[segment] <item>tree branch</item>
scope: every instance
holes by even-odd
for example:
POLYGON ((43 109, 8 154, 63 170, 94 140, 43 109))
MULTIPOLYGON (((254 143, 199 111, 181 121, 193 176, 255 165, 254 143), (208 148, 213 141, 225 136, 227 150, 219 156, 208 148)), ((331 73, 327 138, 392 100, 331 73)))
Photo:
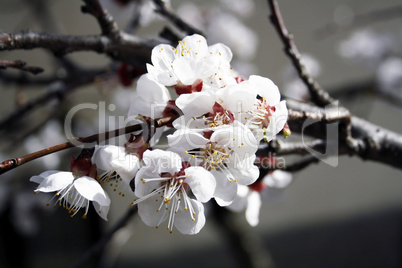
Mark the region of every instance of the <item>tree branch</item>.
POLYGON ((318 83, 309 73, 307 69, 302 60, 301 56, 295 43, 293 35, 289 33, 285 25, 278 5, 276 0, 268 0, 269 8, 270 6, 271 12, 270 19, 276 30, 281 39, 284 46, 285 53, 289 56, 300 77, 307 86, 310 92, 312 100, 315 103, 319 106, 323 107, 332 103, 335 101, 318 83))
POLYGON ((32 66, 28 66, 25 64, 27 63, 20 60, 13 60, 15 61, 7 60, 0 60, 0 69, 14 68, 17 69, 31 73, 35 75, 44 71, 43 68, 39 67, 32 66))
POLYGON ((169 20, 181 30, 185 32, 187 35, 198 34, 203 35, 201 31, 198 30, 184 22, 184 21, 171 11, 167 8, 166 4, 161 0, 153 0, 156 6, 156 10, 155 11, 163 16, 169 20))
POLYGON ((92 51, 109 55, 113 59, 118 60, 135 65, 145 67, 145 63, 149 62, 152 48, 158 43, 151 40, 143 40, 134 36, 125 33, 121 33, 121 38, 114 40, 107 36, 95 35, 79 36, 61 35, 50 33, 39 33, 27 30, 16 33, 0 33, 0 51, 22 49, 27 50, 39 48, 44 48, 54 53, 54 55, 59 57, 73 52, 82 51, 92 51))
POLYGON ((102 35, 110 37, 113 40, 117 40, 121 38, 121 33, 117 24, 114 20, 112 16, 102 7, 98 0, 84 0, 82 1, 86 4, 80 9, 84 13, 89 13, 94 16, 97 20, 100 27, 102 31, 102 35))
POLYGON ((137 124, 118 129, 112 130, 107 132, 95 134, 90 136, 84 137, 75 137, 71 138, 69 142, 62 143, 33 153, 16 158, 11 159, 4 161, 0 164, 0 175, 8 171, 38 158, 60 151, 71 148, 77 146, 87 144, 99 143, 109 139, 129 133, 143 130, 150 127, 156 128, 164 126, 172 123, 178 116, 171 116, 155 119, 153 120, 147 117, 144 117, 144 124, 137 124))
POLYGON ((93 82, 94 78, 99 75, 105 72, 104 70, 100 71, 88 71, 82 70, 74 75, 69 77, 69 79, 58 81, 53 82, 48 88, 47 92, 35 99, 29 102, 20 108, 16 110, 1 120, 0 121, 0 130, 3 130, 8 127, 15 123, 25 115, 33 109, 49 102, 55 99, 62 100, 64 97, 66 95, 80 86, 93 82))
POLYGON ((293 109, 289 110, 288 124, 293 132, 298 133, 305 134, 315 138, 322 139, 326 139, 326 125, 331 123, 340 122, 341 124, 338 143, 339 145, 339 153, 358 156, 365 160, 370 160, 378 162, 402 169, 402 135, 376 125, 345 112, 348 111, 340 106, 338 114, 335 108, 325 109, 319 109, 311 105, 288 101, 287 105, 293 109), (350 128, 350 132, 351 138, 343 129, 342 124, 347 124, 350 128), (305 125, 305 121, 309 119, 315 123, 305 125))

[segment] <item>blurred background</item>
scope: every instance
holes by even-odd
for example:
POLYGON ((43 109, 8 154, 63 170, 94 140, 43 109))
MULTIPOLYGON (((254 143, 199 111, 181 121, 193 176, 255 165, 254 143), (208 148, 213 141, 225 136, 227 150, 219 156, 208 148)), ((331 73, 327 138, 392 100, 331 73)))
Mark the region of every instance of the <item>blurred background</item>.
MULTIPOLYGON (((198 235, 188 236, 148 227, 136 216, 118 232, 101 256, 98 266, 92 263, 87 267, 201 267, 242 267, 233 243, 240 243, 230 235, 231 229, 237 230, 258 267, 402 267, 402 175, 399 169, 343 155, 335 167, 320 162, 293 174, 293 182, 275 198, 270 198, 262 204, 259 226, 250 228, 242 212, 226 216, 229 223, 223 225, 213 216, 226 211, 215 211, 213 206, 207 207, 207 224, 198 235)), ((395 132, 402 133, 401 115, 402 95, 402 2, 395 0, 342 0, 330 1, 308 0, 304 1, 280 0, 279 5, 288 30, 294 34, 296 44, 304 57, 305 63, 318 82, 354 114, 395 132)), ((84 221, 79 215, 73 218, 64 210, 44 206, 51 197, 43 194, 33 195, 35 184, 28 181, 30 177, 49 169, 68 170, 72 154, 76 156, 79 151, 74 149, 39 159, 0 176, 0 259, 0 267, 69 267, 77 262, 105 230, 109 230, 126 212, 131 201, 112 196, 112 205, 108 222, 102 222, 94 213, 84 221)), ((209 44, 221 42, 231 47, 234 54, 233 65, 241 75, 258 74, 272 79, 279 87, 284 98, 306 101, 306 90, 283 51, 283 46, 268 18, 270 12, 266 0, 236 0, 194 1, 170 0, 170 6, 187 22, 205 33, 209 44)), ((0 160, 5 160, 60 143, 66 139, 63 128, 64 115, 72 107, 80 103, 97 103, 115 104, 117 108, 102 119, 112 125, 107 116, 125 116, 134 87, 122 87, 117 77, 112 72, 101 77, 92 85, 69 91, 61 100, 56 98, 30 111, 21 119, 0 129, 0 160)), ((1 0, 0 5, 0 32, 17 32, 26 29, 72 35, 99 34, 99 28, 92 16, 80 13, 81 1, 44 0, 34 4, 29 0, 1 0)), ((0 122, 14 111, 51 90, 45 83, 28 84, 10 82, 10 77, 44 78, 55 75, 62 78, 66 70, 57 67, 54 56, 41 49, 28 51, 1 52, 1 59, 21 59, 30 65, 43 67, 46 71, 36 76, 9 69, 0 71, 0 122)), ((152 5, 144 0, 141 4, 139 25, 134 34, 143 37, 156 37, 163 27, 170 24, 160 17, 152 15, 152 5)), ((100 127, 98 110, 78 113, 74 120, 74 134, 81 136, 96 133, 100 127)), ((129 24, 136 10, 134 4, 121 5, 124 1, 102 0, 103 4, 107 7, 123 29, 129 24)), ((106 56, 90 52, 79 52, 66 56, 73 62, 88 69, 104 68, 111 62, 106 56)))

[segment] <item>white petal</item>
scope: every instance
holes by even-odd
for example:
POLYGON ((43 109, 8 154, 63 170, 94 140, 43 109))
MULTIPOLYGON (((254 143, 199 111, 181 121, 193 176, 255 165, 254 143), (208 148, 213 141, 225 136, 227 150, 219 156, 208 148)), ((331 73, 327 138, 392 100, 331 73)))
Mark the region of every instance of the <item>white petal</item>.
POLYGON ((49 175, 40 183, 36 191, 45 192, 49 192, 58 191, 65 188, 73 182, 74 178, 73 174, 70 172, 64 172, 60 171, 49 175))
POLYGON ((235 114, 243 112, 246 112, 252 109, 257 99, 255 98, 257 97, 253 89, 250 84, 246 83, 239 83, 241 84, 231 85, 226 87, 216 92, 216 96, 217 102, 221 105, 226 109, 231 111, 234 115, 235 114))
POLYGON ((33 176, 30 178, 31 183, 32 182, 34 182, 40 184, 44 179, 45 178, 37 175, 33 176))
MULTIPOLYGON (((169 45, 164 44, 160 44, 160 45, 155 46, 152 51, 151 57, 151 61, 154 67, 159 70, 164 71, 171 71, 172 68, 171 65, 175 58, 176 58, 174 48, 169 45)), ((147 72, 150 72, 149 68, 147 72)))
POLYGON ((40 175, 32 176, 30 179, 31 182, 35 182, 39 184, 47 177, 52 174, 60 172, 56 170, 50 170, 48 171, 42 172, 40 175))
POLYGON ((229 182, 229 181, 225 175, 221 172, 213 172, 214 177, 215 175, 216 181, 216 186, 214 194, 214 197, 219 206, 227 206, 231 204, 236 197, 238 184, 233 181, 234 182, 229 182))
MULTIPOLYGON (((96 211, 100 217, 106 221, 107 221, 107 216, 110 208, 109 204, 108 206, 102 206, 95 202, 92 202, 93 205, 96 211)), ((107 193, 106 194, 107 196, 107 193)))
POLYGON ((172 65, 173 67, 174 73, 177 77, 179 81, 185 85, 192 85, 196 79, 201 78, 201 77, 197 71, 197 63, 195 60, 184 58, 179 58, 174 61, 172 65))
POLYGON ((190 167, 185 170, 185 174, 189 177, 185 178, 185 183, 187 183, 190 187, 197 200, 204 203, 208 201, 212 198, 215 191, 216 185, 216 180, 214 176, 210 172, 205 169, 201 167, 190 167))
POLYGON ((137 83, 137 88, 136 92, 133 96, 129 110, 128 115, 130 116, 140 114, 154 118, 161 117, 162 113, 166 106, 169 99, 171 99, 169 92, 165 86, 152 79, 151 75, 146 74, 141 76, 137 83))
POLYGON ((252 226, 254 226, 258 225, 259 221, 259 215, 261 204, 261 197, 259 193, 255 191, 251 191, 250 195, 248 197, 248 205, 246 211, 246 219, 248 223, 252 226))
POLYGON ((242 124, 238 121, 234 121, 232 125, 226 125, 216 130, 211 136, 210 140, 217 143, 217 144, 231 148, 237 155, 241 160, 244 156, 249 157, 255 153, 258 148, 258 143, 254 135, 251 130, 242 124))
POLYGON ((182 41, 177 47, 178 51, 178 55, 181 55, 181 52, 183 48, 188 52, 190 57, 193 58, 198 58, 202 59, 206 56, 207 56, 208 51, 208 47, 206 39, 202 36, 198 34, 195 34, 190 36, 186 36, 182 41))
POLYGON ((153 102, 157 101, 166 102, 171 99, 170 94, 166 87, 160 83, 159 83, 153 79, 152 80, 152 76, 148 74, 143 74, 139 79, 137 83, 137 87, 136 90, 139 96, 141 96, 144 100, 149 102, 153 102))
POLYGON ((110 199, 105 192, 99 183, 99 182, 92 178, 87 176, 84 176, 79 178, 74 181, 74 186, 79 194, 80 194, 86 199, 91 201, 96 202, 101 206, 109 206, 110 204, 110 199))
POLYGON ((248 186, 240 185, 238 185, 237 195, 234 201, 227 207, 229 210, 238 212, 241 211, 246 208, 247 202, 247 198, 250 191, 248 186))
POLYGON ((258 95, 265 98, 266 98, 267 105, 268 104, 272 106, 277 104, 280 100, 280 93, 278 87, 269 79, 261 76, 255 75, 251 75, 248 80, 254 87, 258 95))
POLYGON ((190 199, 190 201, 196 215, 194 216, 189 213, 189 210, 184 210, 183 206, 182 204, 180 208, 175 216, 175 220, 174 224, 177 229, 183 234, 192 234, 190 235, 197 234, 204 226, 206 221, 204 213, 204 209, 203 204, 196 200, 190 199), (194 217, 195 221, 192 220, 192 217, 194 217))
POLYGON ((254 155, 249 156, 251 157, 247 157, 243 159, 237 159, 240 161, 234 161, 230 162, 228 166, 233 176, 237 181, 237 183, 241 184, 242 185, 249 185, 253 183, 258 179, 259 175, 259 169, 258 167, 254 165, 254 163, 256 156, 254 155))
POLYGON ((114 159, 110 164, 113 170, 117 172, 120 176, 127 184, 133 179, 134 179, 135 175, 140 167, 140 161, 138 157, 134 155, 126 154, 125 154, 123 159, 119 158, 120 159, 114 159))
POLYGON ((149 64, 146 64, 148 72, 152 77, 154 79, 160 83, 166 86, 172 86, 178 83, 178 78, 174 75, 173 71, 174 70, 170 67, 169 71, 168 69, 160 69, 153 66, 149 64))
POLYGON ((219 61, 223 61, 230 62, 233 56, 233 54, 230 48, 224 44, 218 43, 210 46, 209 47, 209 52, 212 52, 213 55, 218 57, 219 61))
POLYGON ((275 170, 270 174, 266 175, 263 179, 263 182, 268 186, 274 188, 284 188, 288 186, 292 181, 292 175, 291 173, 279 170, 275 170))
POLYGON ((173 152, 158 149, 154 150, 146 150, 143 155, 143 161, 146 167, 149 167, 153 169, 152 173, 159 174, 167 172, 172 175, 176 172, 180 171, 182 167, 182 161, 181 157, 177 154, 173 152))
POLYGON ((168 142, 170 147, 174 147, 183 152, 196 148, 204 148, 205 146, 209 141, 209 140, 204 137, 203 136, 203 135, 197 132, 185 129, 175 131, 173 134, 167 136, 168 142))
POLYGON ((153 178, 159 178, 160 174, 153 168, 155 167, 143 167, 136 173, 134 184, 135 182, 135 195, 140 198, 150 193, 154 190, 160 187, 161 182, 159 181, 149 181, 145 183, 144 183, 142 179, 153 178))
MULTIPOLYGON (((144 223, 149 226, 156 226, 161 222, 165 221, 167 217, 167 214, 164 205, 162 208, 159 212, 157 210, 159 209, 160 205, 163 200, 159 198, 157 202, 155 198, 148 198, 138 204, 138 213, 144 223)), ((159 197, 161 196, 156 195, 155 197, 159 197)))
POLYGON ((121 158, 122 157, 126 154, 125 151, 124 147, 117 146, 111 145, 100 146, 96 145, 94 153, 91 159, 92 163, 96 164, 99 169, 106 171, 110 171, 111 167, 110 163, 115 159, 121 158))
POLYGON ((177 107, 180 108, 184 115, 188 117, 195 117, 203 115, 209 112, 212 112, 212 108, 215 102, 214 96, 213 96, 211 91, 203 91, 201 92, 196 92, 189 94, 182 94, 177 98, 176 103, 177 107))
POLYGON ((286 106, 286 101, 282 101, 274 107, 277 109, 273 115, 269 117, 270 121, 269 125, 266 129, 266 136, 268 141, 272 140, 278 133, 282 130, 286 123, 288 118, 288 110, 286 106))

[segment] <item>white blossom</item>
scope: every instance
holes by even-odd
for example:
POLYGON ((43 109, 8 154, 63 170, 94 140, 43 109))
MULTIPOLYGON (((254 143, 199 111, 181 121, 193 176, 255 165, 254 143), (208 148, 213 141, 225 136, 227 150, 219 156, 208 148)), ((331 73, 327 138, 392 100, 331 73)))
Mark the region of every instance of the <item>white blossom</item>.
POLYGON ((135 194, 139 199, 132 204, 138 204, 138 213, 146 225, 159 227, 163 221, 168 220, 168 230, 173 231, 173 225, 183 234, 196 234, 203 228, 205 221, 204 208, 201 202, 207 202, 213 195, 216 185, 215 177, 203 167, 189 166, 187 162, 182 162, 181 157, 177 153, 157 149, 152 151, 149 150, 145 151, 143 157, 144 165, 138 172, 135 179, 135 194), (196 198, 191 198, 192 194, 196 198))
POLYGON ((147 64, 148 73, 157 81, 162 84, 167 86, 182 85, 191 85, 198 79, 202 81, 204 87, 213 88, 220 88, 226 85, 236 83, 230 69, 230 61, 232 57, 232 52, 228 47, 220 43, 208 47, 206 40, 202 35, 194 34, 194 35, 185 37, 176 48, 166 44, 161 44, 153 48, 151 58, 152 64, 147 64))
POLYGON ((99 146, 96 145, 94 153, 91 159, 92 163, 96 164, 98 168, 105 171, 102 175, 98 176, 102 183, 107 183, 114 187, 113 191, 118 191, 118 194, 124 196, 130 188, 130 181, 134 179, 135 175, 140 167, 140 160, 137 155, 127 153, 125 147, 111 145, 99 146), (125 185, 118 184, 121 180, 125 185))
POLYGON ((248 185, 252 183, 258 178, 259 172, 258 168, 254 165, 255 155, 258 145, 257 141, 252 133, 249 129, 239 122, 235 121, 232 125, 225 125, 213 132, 209 138, 204 137, 201 133, 187 129, 178 130, 167 138, 172 150, 187 156, 188 161, 195 165, 199 165, 210 171, 215 177, 217 181, 217 186, 214 195, 215 200, 222 206, 229 205, 235 197, 237 190, 237 184, 248 185))
POLYGON ((35 182, 39 184, 35 192, 56 192, 55 196, 59 205, 65 208, 74 216, 81 208, 85 208, 84 218, 86 217, 89 207, 89 202, 92 201, 92 203, 99 216, 106 220, 110 204, 110 199, 97 180, 88 176, 80 176, 78 177, 74 176, 72 172, 60 171, 53 171, 46 171, 37 176, 31 177, 30 181, 35 182))
POLYGON ((292 179, 291 173, 285 172, 280 170, 276 170, 271 173, 267 174, 262 180, 255 183, 249 186, 239 185, 236 198, 227 208, 233 211, 240 211, 245 210, 245 216, 248 223, 252 226, 257 226, 259 222, 259 218, 260 210, 262 203, 262 197, 268 201, 275 200, 278 193, 282 189, 286 187, 291 183, 292 179))

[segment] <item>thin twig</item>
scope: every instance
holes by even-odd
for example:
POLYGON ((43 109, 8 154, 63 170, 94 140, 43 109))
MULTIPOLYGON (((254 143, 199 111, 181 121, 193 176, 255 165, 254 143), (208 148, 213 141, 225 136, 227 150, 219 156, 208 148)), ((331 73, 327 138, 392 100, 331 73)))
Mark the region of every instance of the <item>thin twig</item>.
POLYGON ((293 35, 289 33, 285 25, 278 5, 276 0, 268 0, 269 8, 270 6, 271 12, 270 19, 281 39, 284 45, 284 49, 286 53, 290 58, 293 64, 297 70, 300 77, 307 86, 310 92, 311 96, 313 102, 322 107, 323 107, 332 103, 335 101, 318 83, 310 74, 307 69, 303 62, 300 54, 294 41, 293 35))
POLYGON ((361 157, 364 160, 370 160, 378 162, 402 169, 402 135, 369 122, 365 120, 349 114, 343 108, 339 108, 339 112, 337 112, 337 108, 333 108, 325 110, 306 104, 288 101, 287 103, 291 108, 289 111, 288 123, 293 133, 294 132, 320 139, 326 139, 326 128, 328 124, 340 122, 339 135, 338 145, 340 154, 347 154, 361 157), (346 125, 350 127, 351 136, 344 131, 343 126, 346 125), (306 124, 306 120, 310 120, 311 123, 306 124), (352 138, 352 145, 350 140, 347 138, 352 138))
POLYGON ((118 129, 112 130, 107 132, 95 134, 90 136, 84 137, 72 137, 69 142, 62 143, 33 153, 12 159, 4 161, 0 164, 0 174, 2 174, 26 163, 41 157, 60 151, 82 145, 86 144, 90 144, 99 143, 109 139, 129 133, 143 130, 148 127, 152 125, 156 128, 164 126, 172 123, 178 116, 170 116, 151 120, 150 118, 144 117, 144 124, 137 124, 118 129))
POLYGON ((312 164, 320 162, 319 161, 319 159, 313 156, 311 156, 286 166, 282 169, 282 170, 290 172, 295 172, 304 169, 312 164))
POLYGON ((102 7, 98 0, 84 0, 82 1, 86 4, 80 9, 84 13, 89 13, 94 16, 97 20, 100 27, 102 31, 102 35, 107 36, 114 40, 117 40, 121 38, 121 33, 117 24, 114 20, 112 16, 102 7))
POLYGON ((279 140, 274 140, 268 143, 266 147, 258 150, 256 154, 259 156, 266 156, 272 154, 276 156, 295 155, 299 155, 303 156, 311 153, 306 149, 308 148, 320 152, 324 152, 327 145, 325 141, 320 139, 316 139, 311 141, 297 142, 287 142, 279 140))
MULTIPOLYGON (((19 73, 21 74, 13 74, 6 72, 0 72, 0 79, 2 83, 12 83, 20 85, 28 85, 34 88, 34 86, 41 86, 48 85, 53 82, 59 79, 55 76, 45 76, 47 77, 39 76, 35 77, 31 76, 29 76, 24 72, 19 73)), ((9 87, 7 87, 3 89, 7 89, 9 87)), ((44 87, 40 87, 41 89, 44 87)))
POLYGON ((35 75, 40 73, 44 71, 43 68, 34 66, 28 66, 27 67, 26 62, 19 60, 0 60, 0 69, 14 68, 17 69, 31 73, 35 75))
POLYGON ((138 66, 144 66, 149 60, 152 48, 159 43, 152 40, 144 40, 122 32, 120 40, 115 40, 103 35, 72 36, 70 35, 61 35, 50 33, 40 33, 27 30, 16 33, 0 33, 0 51, 21 49, 28 50, 39 48, 43 48, 54 53, 54 55, 59 57, 73 52, 84 51, 92 51, 109 55, 113 59, 118 60, 138 66))
POLYGON ((98 70, 94 71, 90 70, 91 71, 82 71, 73 76, 69 79, 65 81, 56 81, 51 84, 48 88, 47 92, 16 110, 1 120, 0 121, 0 130, 3 130, 14 124, 29 112, 38 107, 51 101, 55 99, 62 100, 66 95, 70 93, 78 87, 89 83, 93 82, 94 78, 99 75, 105 72, 104 70, 100 71, 98 70))
POLYGON ((193 27, 186 23, 169 9, 164 2, 165 1, 159 0, 153 0, 156 6, 156 10, 155 11, 163 16, 169 20, 181 30, 187 34, 187 35, 198 34, 203 35, 201 31, 193 27))

